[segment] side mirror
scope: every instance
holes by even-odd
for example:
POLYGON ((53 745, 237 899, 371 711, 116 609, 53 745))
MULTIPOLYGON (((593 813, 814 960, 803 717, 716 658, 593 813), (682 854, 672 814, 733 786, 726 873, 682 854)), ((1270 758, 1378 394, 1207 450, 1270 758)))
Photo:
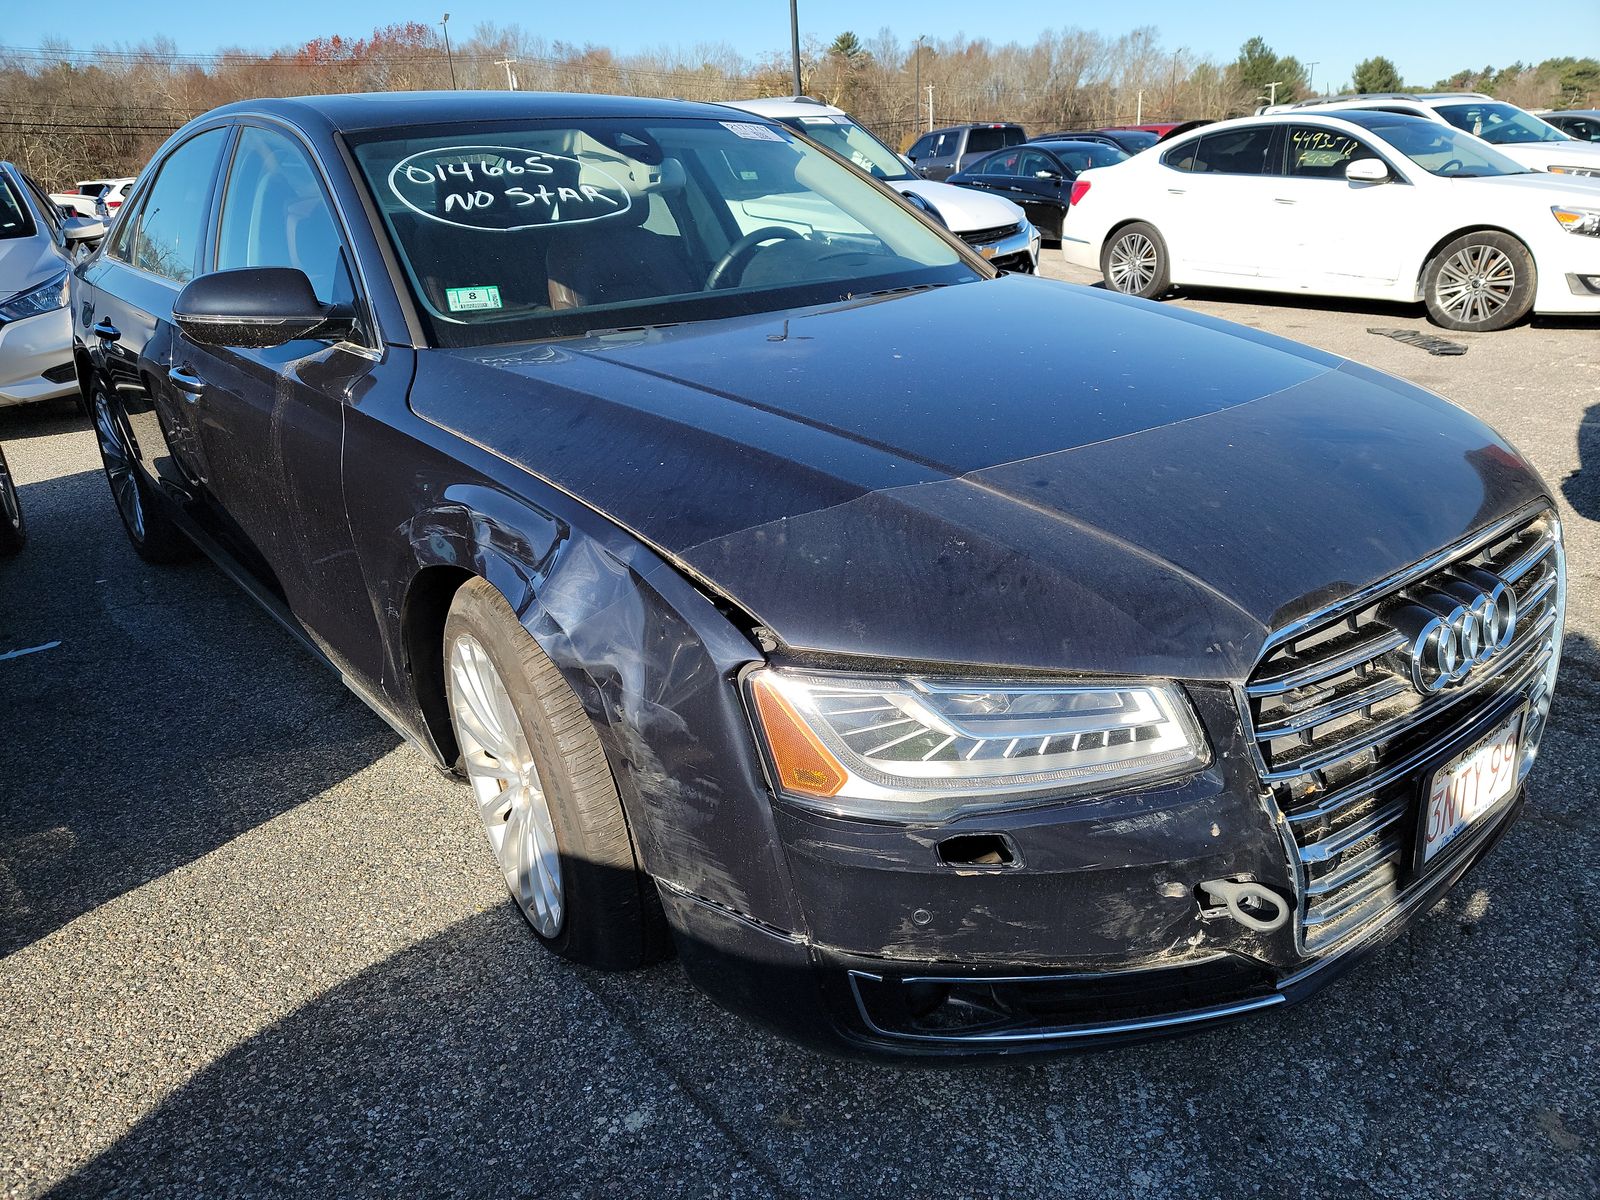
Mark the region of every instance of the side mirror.
POLYGON ((903 157, 910 163, 914 164, 917 160, 917 155, 908 153, 903 157))
POLYGON ((182 290, 173 304, 173 319, 181 331, 199 345, 262 349, 312 336, 333 337, 347 333, 354 325, 354 315, 345 307, 324 305, 318 300, 307 276, 297 268, 257 267, 219 271, 197 277, 182 290))
POLYGON ((1345 169, 1345 177, 1349 182, 1375 184, 1387 182, 1390 178, 1389 170, 1381 160, 1374 158, 1358 158, 1349 162, 1345 169))
POLYGON ((96 242, 104 238, 107 232, 108 226, 103 220, 74 215, 62 223, 62 235, 67 244, 72 245, 96 242))

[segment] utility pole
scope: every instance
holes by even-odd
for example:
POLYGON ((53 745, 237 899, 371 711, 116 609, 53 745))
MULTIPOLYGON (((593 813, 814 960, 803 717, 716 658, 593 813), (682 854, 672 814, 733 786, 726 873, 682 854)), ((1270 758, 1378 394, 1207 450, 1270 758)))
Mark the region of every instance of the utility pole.
POLYGON ((1319 64, 1320 60, 1314 61, 1308 63, 1307 87, 1312 96, 1316 94, 1313 84, 1315 67, 1319 64))
POLYGON ((932 131, 934 124, 934 85, 930 83, 927 87, 927 130, 932 131))
POLYGON ((517 78, 512 68, 519 60, 513 58, 509 58, 505 60, 497 60, 496 65, 501 65, 505 67, 507 76, 508 90, 514 91, 518 90, 517 78))
POLYGON ((918 35, 914 45, 914 80, 913 103, 913 127, 917 124, 916 117, 921 95, 920 72, 920 65, 922 45, 927 35, 918 35))
POLYGON ((1266 98, 1269 106, 1276 104, 1276 90, 1284 81, 1272 81, 1265 85, 1269 90, 1269 94, 1266 98))
POLYGON ((1139 89, 1136 94, 1136 119, 1135 124, 1142 124, 1142 103, 1143 89, 1139 89))
POLYGON ((792 63, 794 95, 798 97, 804 94, 801 66, 797 8, 797 0, 790 0, 791 36, 792 63))
POLYGON ((457 84, 453 64, 453 59, 448 32, 449 13, 445 11, 441 23, 443 31, 451 82, 451 90, 457 90, 457 84))

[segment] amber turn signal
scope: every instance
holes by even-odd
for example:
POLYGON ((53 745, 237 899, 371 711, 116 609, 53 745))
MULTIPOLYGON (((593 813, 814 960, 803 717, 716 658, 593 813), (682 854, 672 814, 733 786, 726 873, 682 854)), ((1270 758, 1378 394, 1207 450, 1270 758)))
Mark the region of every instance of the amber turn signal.
POLYGON ((815 736, 789 702, 773 685, 770 679, 757 675, 749 686, 764 733, 777 782, 781 790, 816 797, 832 797, 842 789, 848 780, 845 770, 815 736))

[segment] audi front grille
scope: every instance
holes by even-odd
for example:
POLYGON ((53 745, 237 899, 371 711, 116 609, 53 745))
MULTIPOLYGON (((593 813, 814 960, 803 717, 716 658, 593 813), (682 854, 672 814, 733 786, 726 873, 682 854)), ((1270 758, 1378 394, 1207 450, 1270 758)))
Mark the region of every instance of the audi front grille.
POLYGON ((1421 788, 1428 772, 1526 702, 1521 773, 1525 774, 1547 719, 1546 693, 1559 649, 1562 566, 1559 526, 1553 511, 1507 520, 1423 564, 1274 633, 1244 689, 1245 710, 1261 773, 1292 838, 1301 893, 1297 929, 1301 953, 1322 954, 1382 919, 1428 871, 1412 869, 1421 788), (1419 606, 1462 621, 1477 589, 1479 617, 1493 608, 1489 593, 1498 579, 1514 598, 1514 626, 1498 642, 1475 640, 1465 664, 1416 639, 1419 606), (1416 658, 1429 656, 1455 677, 1440 685, 1420 673, 1416 658))

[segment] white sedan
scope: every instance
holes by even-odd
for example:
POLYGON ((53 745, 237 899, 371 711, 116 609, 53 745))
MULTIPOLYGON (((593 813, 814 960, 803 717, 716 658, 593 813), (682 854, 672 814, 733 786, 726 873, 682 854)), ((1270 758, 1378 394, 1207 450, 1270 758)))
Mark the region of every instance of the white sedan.
POLYGON ((1075 185, 1062 246, 1067 261, 1102 270, 1109 288, 1152 299, 1177 283, 1425 303, 1430 318, 1448 329, 1480 331, 1503 329, 1531 312, 1600 315, 1600 181, 1528 171, 1476 137, 1440 123, 1386 111, 1350 111, 1272 115, 1219 122, 1119 164, 1084 173, 1075 185))

